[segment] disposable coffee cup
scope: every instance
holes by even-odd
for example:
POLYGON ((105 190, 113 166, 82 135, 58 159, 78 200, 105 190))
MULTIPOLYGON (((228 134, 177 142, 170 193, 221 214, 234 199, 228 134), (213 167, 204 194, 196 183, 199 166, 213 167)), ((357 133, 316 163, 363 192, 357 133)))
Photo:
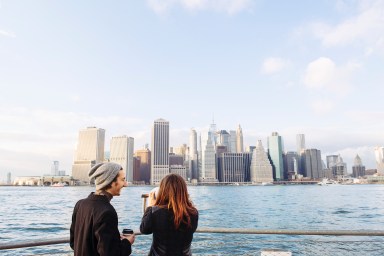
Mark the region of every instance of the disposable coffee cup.
POLYGON ((134 233, 132 229, 123 229, 123 233, 122 231, 123 235, 129 235, 134 233))

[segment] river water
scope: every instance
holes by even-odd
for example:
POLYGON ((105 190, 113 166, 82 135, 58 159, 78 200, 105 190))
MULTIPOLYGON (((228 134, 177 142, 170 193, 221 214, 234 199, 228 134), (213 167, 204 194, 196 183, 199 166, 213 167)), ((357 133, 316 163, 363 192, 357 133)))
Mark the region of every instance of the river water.
MULTIPOLYGON (((384 230, 384 185, 334 185, 328 186, 306 185, 283 185, 281 186, 188 186, 191 198, 199 211, 199 227, 220 228, 241 228, 307 230, 384 230)), ((30 240, 58 238, 68 237, 73 207, 78 200, 87 196, 95 188, 89 187, 12 187, 0 187, 0 243, 19 242, 30 240)), ((322 237, 282 236, 277 235, 269 236, 262 235, 204 234, 195 234, 192 246, 194 255, 260 255, 260 248, 276 248, 285 249, 296 252, 292 255, 344 255, 334 251, 350 248, 349 255, 362 249, 353 249, 353 244, 363 239, 359 237, 343 242, 345 238, 337 237, 337 243, 326 245, 332 249, 329 253, 321 252, 323 245, 322 237), (308 251, 308 243, 313 250, 308 251)), ((142 202, 141 195, 150 191, 152 187, 146 186, 132 186, 122 190, 121 196, 113 198, 112 202, 119 216, 119 229, 128 228, 139 230, 142 213, 142 202)), ((0 251, 0 255, 73 255, 67 244, 50 246, 0 251)), ((151 242, 151 236, 137 236, 133 249, 133 255, 147 255, 151 242)), ((373 238, 376 243, 362 244, 368 252, 360 255, 382 255, 383 246, 382 238, 373 238)), ((356 248, 362 248, 360 243, 356 248)))

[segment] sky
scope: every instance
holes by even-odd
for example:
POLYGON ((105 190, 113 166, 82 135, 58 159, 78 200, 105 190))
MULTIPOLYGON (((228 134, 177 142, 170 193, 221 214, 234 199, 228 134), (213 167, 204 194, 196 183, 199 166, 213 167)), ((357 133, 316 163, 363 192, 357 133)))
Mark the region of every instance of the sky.
POLYGON ((60 161, 60 169, 70 174, 79 131, 90 126, 106 129, 106 152, 112 136, 126 135, 135 138, 135 149, 140 149, 151 140, 151 127, 155 119, 164 118, 170 122, 170 146, 178 146, 189 141, 189 132, 192 127, 199 132, 207 129, 214 119, 218 129, 235 130, 239 124, 243 130, 245 145, 254 145, 261 139, 266 149, 267 137, 277 131, 283 138, 285 151, 296 151, 296 134, 306 134, 306 148, 320 149, 323 157, 330 154, 340 154, 351 172, 354 158, 358 153, 367 169, 375 168, 374 147, 384 145, 384 1, 362 0, 279 1, 275 0, 130 0, 102 1, 0 0, 0 183, 10 171, 12 176, 49 174, 54 160, 60 161))

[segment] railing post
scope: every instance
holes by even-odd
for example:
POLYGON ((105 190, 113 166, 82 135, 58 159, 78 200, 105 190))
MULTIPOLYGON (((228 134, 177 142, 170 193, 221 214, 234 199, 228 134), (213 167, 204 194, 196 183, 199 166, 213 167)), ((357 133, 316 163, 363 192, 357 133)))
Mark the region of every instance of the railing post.
POLYGON ((143 210, 143 212, 144 214, 147 206, 147 199, 149 196, 149 194, 142 194, 141 196, 143 200, 143 204, 142 208, 143 210))

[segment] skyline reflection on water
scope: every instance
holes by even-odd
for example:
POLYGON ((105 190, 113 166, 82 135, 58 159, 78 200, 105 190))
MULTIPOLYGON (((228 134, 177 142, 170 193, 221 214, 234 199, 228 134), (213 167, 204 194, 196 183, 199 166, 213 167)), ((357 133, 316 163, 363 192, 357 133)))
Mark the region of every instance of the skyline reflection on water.
MULTIPOLYGON (((188 186, 191 198, 199 211, 199 227, 222 228, 237 228, 311 230, 383 230, 384 224, 384 206, 382 202, 384 195, 384 185, 343 185, 327 186, 305 185, 292 185, 290 186, 188 186)), ((42 239, 61 238, 69 236, 69 230, 73 207, 78 200, 87 196, 95 188, 91 187, 0 187, 0 243, 15 242, 32 239, 42 239)), ((121 196, 113 198, 112 203, 119 215, 119 229, 130 228, 138 231, 142 214, 142 202, 141 195, 150 191, 152 187, 148 186, 132 186, 122 190, 121 196)), ((230 251, 229 246, 239 239, 235 246, 239 245, 246 238, 251 240, 253 236, 227 235, 218 238, 219 234, 196 234, 192 246, 195 254, 204 255, 218 255, 222 252, 230 251), (232 243, 225 243, 217 247, 216 252, 206 250, 208 243, 217 243, 219 239, 230 239, 232 243)), ((56 245, 56 246, 19 249, 16 255, 24 255, 58 253, 69 249, 68 245, 56 245)), ((151 236, 137 236, 133 249, 133 255, 146 255, 150 246, 151 236)), ((1 255, 14 255, 14 251, 1 251, 1 255)), ((247 245, 244 244, 243 254, 247 255, 247 245)))

